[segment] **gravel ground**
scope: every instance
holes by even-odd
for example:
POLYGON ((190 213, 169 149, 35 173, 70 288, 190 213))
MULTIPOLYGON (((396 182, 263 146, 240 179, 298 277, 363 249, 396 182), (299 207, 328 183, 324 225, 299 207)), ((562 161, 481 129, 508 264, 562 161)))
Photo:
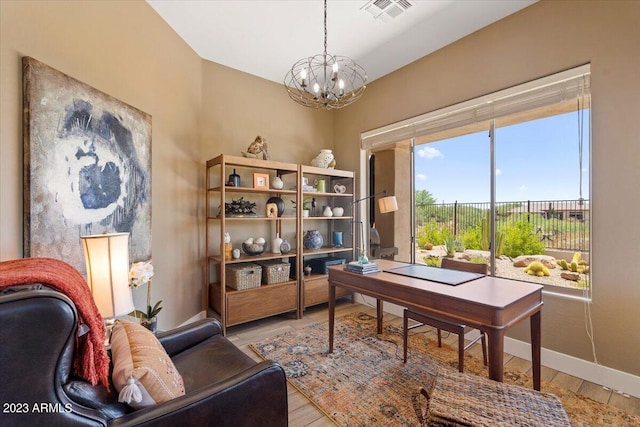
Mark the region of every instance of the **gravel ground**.
MULTIPOLYGON (((501 277, 538 283, 548 285, 553 285, 562 287, 579 288, 578 283, 564 279, 560 275, 563 270, 558 267, 549 270, 550 276, 539 277, 531 276, 524 272, 522 267, 513 267, 513 261, 509 258, 504 256, 496 261, 496 275, 501 277)), ((416 253, 416 258, 418 262, 422 262, 424 257, 435 256, 441 257, 445 255, 444 247, 439 246, 429 250, 418 249, 416 253)), ((462 258, 479 255, 489 258, 489 251, 476 251, 474 250, 456 254, 455 258, 462 258)))

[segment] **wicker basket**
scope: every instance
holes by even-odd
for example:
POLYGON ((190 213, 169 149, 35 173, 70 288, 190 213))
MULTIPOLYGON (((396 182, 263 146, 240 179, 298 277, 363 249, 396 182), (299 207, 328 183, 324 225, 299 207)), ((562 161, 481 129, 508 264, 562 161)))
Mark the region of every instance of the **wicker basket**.
POLYGON ((261 261, 257 263, 262 267, 262 282, 266 284, 272 284, 285 282, 290 280, 290 263, 285 263, 279 260, 270 260, 266 261, 261 261))
POLYGON ((235 264, 227 265, 225 269, 226 279, 226 286, 239 290, 255 288, 259 287, 261 283, 262 267, 259 265, 252 263, 239 263, 235 264))
POLYGON ((440 369, 430 392, 421 387, 418 394, 413 396, 413 404, 421 427, 456 427, 460 426, 491 427, 532 426, 559 427, 570 427, 571 425, 559 399, 554 395, 494 381, 478 376, 440 369), (426 397, 427 402, 426 408, 420 402, 420 396, 426 397))

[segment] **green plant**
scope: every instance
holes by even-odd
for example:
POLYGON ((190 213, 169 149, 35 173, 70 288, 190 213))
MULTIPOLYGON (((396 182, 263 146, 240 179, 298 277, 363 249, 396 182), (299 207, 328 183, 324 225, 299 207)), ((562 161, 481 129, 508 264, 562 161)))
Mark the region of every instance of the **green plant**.
POLYGON ((480 264, 484 264, 488 265, 489 264, 489 260, 488 259, 481 255, 476 255, 472 257, 471 257, 470 261, 471 263, 480 264))
POLYGON ((419 247, 425 247, 428 242, 435 245, 440 244, 444 241, 447 237, 452 236, 452 232, 441 224, 436 221, 437 220, 432 219, 425 224, 421 227, 418 233, 418 241, 419 247))
POLYGON ((445 253, 446 251, 447 256, 451 257, 455 255, 456 250, 457 242, 454 236, 449 236, 445 238, 444 243, 445 253))
POLYGON ((140 319, 152 319, 157 316, 162 309, 161 304, 163 300, 159 300, 153 307, 151 305, 147 305, 146 312, 139 310, 134 310, 130 315, 140 319))
MULTIPOLYGON (((486 251, 490 249, 490 245, 491 239, 490 240, 491 232, 490 221, 491 215, 490 211, 487 211, 485 218, 482 219, 481 226, 481 235, 480 248, 486 251)), ((505 233, 501 231, 496 231, 495 236, 496 247, 495 256, 498 257, 502 254, 504 245, 504 241, 505 233)))
POLYGON ((441 263, 441 259, 439 257, 435 256, 429 256, 423 258, 424 263, 428 266, 436 267, 440 267, 441 263))
POLYGON ((530 275, 541 277, 544 276, 549 276, 550 274, 549 269, 540 262, 538 261, 532 261, 528 266, 524 268, 524 272, 530 275))
POLYGON ((479 226, 474 226, 465 230, 463 234, 459 237, 461 241, 467 249, 481 249, 480 243, 481 241, 481 230, 479 226))
POLYGON ((582 279, 577 282, 577 287, 580 288, 588 289, 589 287, 589 281, 586 279, 582 279))
POLYGON ((506 227, 504 231, 504 248, 503 253, 511 257, 516 257, 522 255, 528 255, 543 254, 545 249, 544 243, 539 240, 534 231, 534 224, 523 221, 519 221, 506 227))
POLYGON ((581 259, 581 252, 575 252, 570 263, 563 259, 557 260, 558 266, 563 270, 585 274, 589 273, 589 266, 587 265, 585 260, 581 259))

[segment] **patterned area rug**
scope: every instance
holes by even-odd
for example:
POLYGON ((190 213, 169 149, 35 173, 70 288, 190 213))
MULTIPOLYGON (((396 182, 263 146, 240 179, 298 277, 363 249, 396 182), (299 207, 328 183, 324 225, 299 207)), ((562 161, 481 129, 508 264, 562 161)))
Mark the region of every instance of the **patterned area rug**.
MULTIPOLYGON (((410 335, 410 348, 409 363, 404 364, 402 360, 402 330, 387 324, 381 336, 376 334, 375 317, 360 312, 336 318, 334 352, 328 355, 328 322, 323 322, 295 331, 276 336, 250 345, 255 352, 265 359, 275 360, 284 367, 289 381, 293 385, 339 426, 418 426, 418 420, 411 405, 411 395, 421 386, 430 387, 439 368, 457 370, 457 350, 444 344, 442 348, 437 348, 437 342, 423 334, 410 335)), ((555 394, 560 398, 573 426, 577 427, 606 426, 640 426, 640 417, 626 415, 616 408, 596 402, 550 383, 542 382, 542 391, 555 394)), ((488 376, 486 369, 479 360, 465 353, 465 372, 488 376)), ((504 382, 531 388, 531 377, 515 372, 505 371, 504 382)))

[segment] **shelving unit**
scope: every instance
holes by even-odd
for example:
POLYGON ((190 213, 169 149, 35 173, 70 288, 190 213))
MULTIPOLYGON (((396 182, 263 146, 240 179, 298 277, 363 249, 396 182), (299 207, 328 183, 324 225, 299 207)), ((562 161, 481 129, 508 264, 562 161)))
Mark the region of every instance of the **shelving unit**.
MULTIPOLYGON (((353 243, 354 223, 352 214, 355 184, 353 172, 319 168, 295 164, 246 158, 237 156, 221 155, 206 162, 206 230, 205 237, 206 257, 205 280, 203 294, 203 307, 219 318, 225 332, 227 327, 278 314, 295 311, 297 319, 302 317, 304 308, 328 301, 328 279, 326 274, 314 274, 304 277, 303 260, 321 256, 340 256, 350 261, 354 254, 353 243), (237 290, 227 286, 226 266, 247 261, 253 263, 267 260, 279 260, 290 263, 290 280, 282 283, 270 284, 261 283, 259 287, 249 289, 237 290), (248 237, 263 237, 268 244, 263 254, 253 256, 242 253, 238 259, 226 259, 223 238, 226 232, 230 234, 232 247, 239 249, 248 237), (314 217, 302 218, 304 197, 316 198, 320 210, 323 205, 333 207, 340 206, 345 210, 342 217, 324 217, 318 208, 314 217), (235 217, 225 213, 225 204, 242 198, 256 203, 255 216, 235 217), (318 229, 323 236, 325 243, 322 248, 314 250, 303 248, 304 229, 318 229), (284 187, 280 190, 253 187, 253 173, 268 175, 269 186, 276 174, 284 181, 284 187), (265 207, 267 199, 275 195, 285 201, 285 210, 283 216, 276 218, 267 217, 265 207), (272 253, 271 242, 276 233, 290 242, 291 250, 288 254, 272 253), (325 179, 326 192, 303 191, 303 176, 311 183, 318 179, 325 179), (227 186, 227 177, 235 170, 241 177, 240 187, 227 186), (333 231, 343 231, 343 247, 333 247, 331 239, 333 231), (335 184, 345 185, 346 192, 342 193, 332 192, 335 184)), ((339 290, 338 297, 349 296, 350 292, 339 290)))
MULTIPOLYGON (((325 192, 309 191, 301 191, 300 197, 303 201, 309 198, 315 198, 318 205, 315 212, 311 212, 311 216, 307 217, 300 216, 300 234, 297 246, 302 248, 300 256, 298 275, 301 279, 300 306, 304 308, 326 302, 328 301, 328 275, 312 273, 309 277, 304 275, 304 268, 309 259, 325 256, 332 256, 345 258, 346 263, 353 259, 354 251, 354 219, 353 214, 354 202, 355 176, 354 172, 320 168, 305 165, 301 165, 300 182, 299 188, 303 189, 302 183, 305 177, 309 185, 313 185, 318 180, 325 180, 325 192), (316 229, 323 235, 324 243, 321 249, 306 249, 303 244, 304 232, 316 229), (329 206, 333 209, 337 206, 344 208, 344 214, 339 217, 334 216, 328 217, 323 216, 323 206, 329 206), (343 247, 334 247, 332 240, 333 231, 342 231, 343 239, 343 247), (345 185, 345 193, 337 193, 334 189, 335 184, 345 185)), ((353 293, 341 288, 336 288, 336 297, 349 296, 353 293)))
POLYGON ((296 317, 300 319, 302 312, 299 303, 299 285, 295 276, 286 282, 268 285, 263 283, 257 288, 238 290, 222 285, 227 283, 226 266, 230 264, 271 260, 293 261, 291 268, 296 272, 299 258, 296 244, 298 231, 297 209, 286 205, 283 216, 276 218, 267 218, 265 207, 268 198, 274 196, 282 198, 285 202, 289 199, 297 203, 298 197, 297 185, 299 174, 299 166, 294 164, 245 158, 237 156, 221 155, 208 161, 206 165, 206 212, 207 217, 205 245, 207 258, 205 275, 204 306, 212 309, 220 319, 225 331, 227 327, 286 312, 296 311, 296 317), (243 242, 250 237, 263 237, 266 241, 266 249, 262 254, 253 256, 242 253, 238 259, 225 259, 223 235, 230 233, 232 248, 241 248, 243 242), (225 214, 224 204, 242 198, 256 203, 255 211, 258 216, 236 217, 225 214), (282 190, 273 189, 253 188, 253 173, 267 174, 269 184, 276 174, 285 182, 282 190), (272 253, 271 241, 276 232, 291 243, 293 249, 287 254, 272 253), (227 177, 235 170, 241 175, 241 187, 226 186, 227 177))

